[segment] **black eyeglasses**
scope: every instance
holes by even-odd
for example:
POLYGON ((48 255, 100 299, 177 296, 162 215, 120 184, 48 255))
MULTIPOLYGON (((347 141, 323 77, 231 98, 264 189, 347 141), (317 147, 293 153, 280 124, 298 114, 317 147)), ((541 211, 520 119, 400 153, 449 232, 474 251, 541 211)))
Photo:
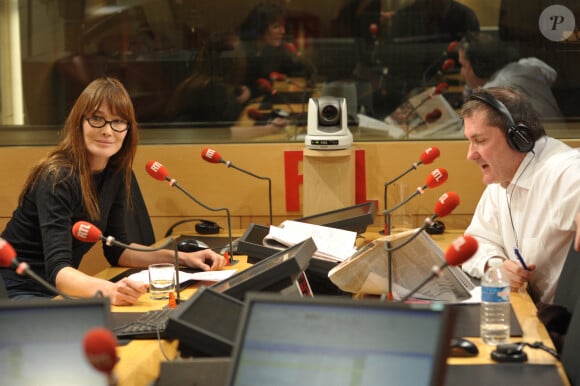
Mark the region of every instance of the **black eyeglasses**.
POLYGON ((109 121, 100 116, 95 115, 90 117, 85 118, 90 125, 95 128, 103 128, 107 124, 109 124, 112 130, 116 132, 120 133, 124 132, 129 129, 130 125, 128 121, 116 119, 116 120, 109 121))

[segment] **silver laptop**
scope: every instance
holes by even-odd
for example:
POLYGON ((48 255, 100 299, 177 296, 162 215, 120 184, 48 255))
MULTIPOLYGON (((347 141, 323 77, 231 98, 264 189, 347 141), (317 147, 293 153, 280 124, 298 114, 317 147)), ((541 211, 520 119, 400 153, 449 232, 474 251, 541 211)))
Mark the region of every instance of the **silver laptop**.
POLYGON ((440 303, 415 305, 383 302, 376 300, 354 300, 344 297, 317 297, 311 298, 283 297, 278 294, 250 293, 245 303, 226 385, 230 386, 269 385, 284 386, 288 385, 327 386, 357 385, 366 386, 384 385, 389 386, 434 386, 443 384, 453 320, 451 309, 440 303))

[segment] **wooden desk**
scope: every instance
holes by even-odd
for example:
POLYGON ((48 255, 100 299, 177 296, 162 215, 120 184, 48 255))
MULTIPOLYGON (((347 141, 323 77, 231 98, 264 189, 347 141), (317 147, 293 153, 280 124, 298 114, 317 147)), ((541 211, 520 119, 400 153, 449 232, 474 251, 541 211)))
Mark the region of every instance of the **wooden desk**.
MULTIPOLYGON (((159 375, 160 363, 165 360, 172 360, 178 357, 178 341, 132 340, 128 344, 117 347, 120 360, 115 367, 115 373, 118 379, 118 386, 149 386, 159 375)), ((163 308, 167 304, 167 300, 151 300, 148 293, 141 296, 137 304, 129 307, 125 306, 111 306, 111 312, 141 312, 163 308)), ((127 268, 115 267, 109 267, 94 276, 101 278, 108 279, 124 272, 127 268)), ((210 286, 212 282, 202 282, 188 287, 180 292, 181 300, 188 300, 201 285, 210 286)), ((232 266, 224 268, 243 270, 250 266, 245 256, 236 256, 238 262, 232 266)))
MULTIPOLYGON (((161 347, 170 361, 178 357, 177 342, 149 340, 142 341, 132 341, 118 350, 121 359, 115 368, 115 372, 119 380, 119 386, 149 386, 159 375, 160 363, 166 359, 161 351, 161 347)), ((511 297, 512 306, 523 331, 523 337, 517 338, 510 338, 512 342, 531 342, 541 341, 548 347, 554 347, 545 327, 538 319, 536 313, 536 307, 527 293, 512 292, 511 297)), ((480 338, 468 338, 478 345, 479 355, 472 358, 448 358, 448 365, 488 364, 493 364, 490 355, 495 346, 487 346, 480 338)), ((529 364, 555 364, 565 385, 570 385, 560 362, 543 350, 526 348, 529 364)), ((129 307, 112 306, 113 311, 127 312, 142 311, 162 308, 166 303, 162 301, 151 300, 148 294, 144 294, 136 305, 129 307)), ((445 250, 453 240, 464 233, 460 230, 448 230, 442 235, 433 236, 434 240, 445 250)), ((123 271, 123 268, 107 268, 95 276, 103 278, 111 278, 123 271)), ((365 241, 369 241, 380 236, 379 227, 368 230, 363 236, 365 241)), ((250 266, 244 256, 237 256, 239 262, 234 266, 238 269, 244 269, 250 266)), ((199 286, 193 286, 182 291, 182 299, 189 299, 199 286)))

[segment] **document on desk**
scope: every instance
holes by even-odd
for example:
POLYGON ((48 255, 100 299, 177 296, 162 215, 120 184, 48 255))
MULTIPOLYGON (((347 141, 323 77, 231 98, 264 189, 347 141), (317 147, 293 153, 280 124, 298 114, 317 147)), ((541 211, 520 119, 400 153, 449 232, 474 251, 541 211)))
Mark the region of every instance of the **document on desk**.
MULTIPOLYGON (((415 229, 393 235, 385 236, 373 241, 355 254, 329 271, 329 279, 341 289, 347 292, 380 295, 388 292, 389 269, 389 259, 386 247, 394 248, 407 240, 419 230, 415 229)), ((433 266, 441 266, 445 261, 443 252, 433 240, 425 231, 421 231, 419 235, 405 246, 391 252, 392 270, 392 288, 395 298, 400 299, 425 280, 432 272, 433 266)), ((413 297, 420 299, 433 300, 454 303, 473 301, 473 297, 477 297, 478 290, 467 275, 458 267, 449 266, 441 271, 440 277, 435 277, 424 285, 413 297)))
POLYGON ((285 220, 280 226, 271 226, 268 234, 263 238, 263 244, 268 247, 281 250, 297 244, 311 237, 316 244, 317 250, 313 256, 333 261, 343 261, 355 253, 357 248, 355 246, 357 234, 355 232, 324 226, 289 220, 285 220))
MULTIPOLYGON (((179 271, 179 279, 180 285, 188 281, 204 281, 217 282, 227 278, 233 275, 238 270, 234 269, 229 270, 210 271, 198 272, 194 272, 194 273, 179 271)), ((148 270, 145 269, 139 272, 134 273, 128 276, 130 279, 148 284, 149 280, 148 270)))

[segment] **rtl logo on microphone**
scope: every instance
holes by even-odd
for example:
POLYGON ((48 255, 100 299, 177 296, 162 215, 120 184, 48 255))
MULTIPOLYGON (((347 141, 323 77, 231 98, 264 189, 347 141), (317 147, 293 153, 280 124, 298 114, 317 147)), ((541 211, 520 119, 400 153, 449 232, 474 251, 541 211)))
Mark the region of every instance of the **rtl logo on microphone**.
POLYGON ((217 152, 213 149, 210 149, 208 148, 205 153, 205 157, 211 159, 213 159, 216 153, 217 152))
POLYGON ((162 164, 157 161, 153 161, 155 162, 151 163, 149 167, 153 172, 158 173, 159 171, 163 166, 162 164))
POLYGON ((431 172, 431 175, 436 182, 440 182, 444 177, 446 179, 447 177, 442 171, 441 169, 437 168, 431 172))
POLYGON ((77 228, 76 234, 78 239, 86 239, 89 237, 89 233, 91 228, 91 225, 87 223, 81 223, 77 228))

